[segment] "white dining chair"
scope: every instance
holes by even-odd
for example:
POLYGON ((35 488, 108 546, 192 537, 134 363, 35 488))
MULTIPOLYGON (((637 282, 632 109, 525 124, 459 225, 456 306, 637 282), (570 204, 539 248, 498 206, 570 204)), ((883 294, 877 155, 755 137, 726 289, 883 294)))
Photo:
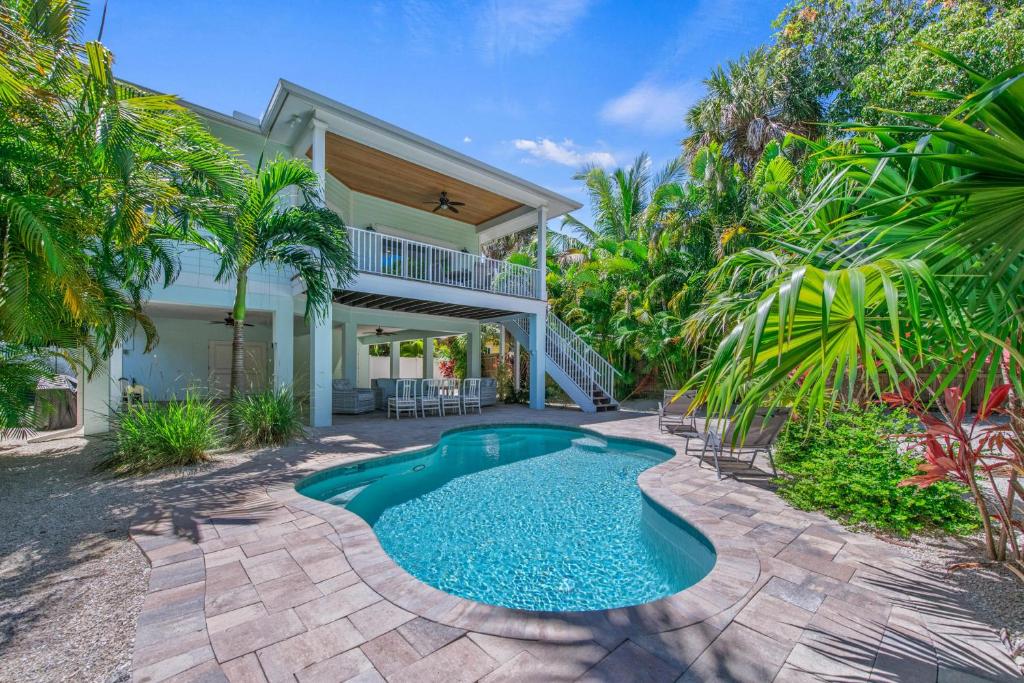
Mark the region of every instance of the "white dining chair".
POLYGON ((482 414, 482 410, 480 394, 480 386, 481 382, 479 378, 466 378, 463 383, 461 399, 462 410, 464 414, 471 408, 476 407, 478 414, 482 414))
POLYGON ((439 384, 441 380, 431 379, 423 379, 422 384, 420 403, 420 409, 421 413, 425 418, 428 410, 436 411, 439 416, 443 414, 441 405, 440 392, 441 388, 439 384))
POLYGON ((395 410, 396 419, 400 419, 401 412, 410 412, 415 418, 417 415, 417 400, 415 394, 416 379, 400 379, 396 381, 395 395, 388 398, 388 408, 387 417, 390 418, 392 410, 395 410))
POLYGON ((458 380, 454 378, 438 380, 441 382, 441 398, 442 410, 444 414, 448 414, 448 409, 452 408, 456 414, 462 414, 461 400, 459 390, 459 384, 458 380))

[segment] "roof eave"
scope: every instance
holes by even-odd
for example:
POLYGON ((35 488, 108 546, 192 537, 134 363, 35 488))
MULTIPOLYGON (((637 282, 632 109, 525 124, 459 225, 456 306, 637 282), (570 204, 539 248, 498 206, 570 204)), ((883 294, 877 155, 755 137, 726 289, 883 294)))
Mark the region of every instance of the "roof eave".
POLYGON ((551 219, 581 208, 582 204, 534 183, 404 129, 284 79, 279 79, 265 116, 261 121, 261 126, 267 133, 272 128, 288 94, 293 94, 329 111, 334 114, 354 120, 361 124, 427 149, 434 153, 447 157, 452 161, 468 166, 479 172, 494 176, 498 179, 517 185, 528 192, 537 195, 547 202, 551 219))

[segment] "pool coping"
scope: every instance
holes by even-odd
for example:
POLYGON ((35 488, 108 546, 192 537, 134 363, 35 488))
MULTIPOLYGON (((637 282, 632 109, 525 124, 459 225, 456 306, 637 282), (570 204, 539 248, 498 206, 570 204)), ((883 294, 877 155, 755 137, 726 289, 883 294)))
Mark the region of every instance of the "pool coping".
MULTIPOLYGON (((357 575, 382 597, 409 612, 446 626, 510 638, 559 642, 603 641, 678 629, 707 620, 739 603, 756 585, 761 569, 755 545, 750 538, 735 535, 734 527, 708 511, 673 494, 662 477, 683 464, 685 455, 663 444, 632 438, 609 435, 583 428, 558 426, 607 439, 630 441, 674 453, 671 458, 640 473, 637 486, 651 500, 701 533, 713 545, 717 559, 711 571, 695 584, 679 592, 651 602, 631 607, 577 612, 542 612, 495 606, 459 597, 429 586, 406 571, 385 552, 369 524, 359 516, 343 508, 305 496, 295 488, 302 480, 266 490, 269 496, 280 503, 305 511, 327 521, 340 537, 342 552, 357 575)), ((491 429, 492 425, 446 430, 431 446, 387 452, 358 459, 360 463, 428 450, 447 435, 461 431, 491 429)), ((307 474, 310 478, 335 466, 325 466, 307 474)), ((514 423, 518 426, 552 427, 550 425, 514 423)))

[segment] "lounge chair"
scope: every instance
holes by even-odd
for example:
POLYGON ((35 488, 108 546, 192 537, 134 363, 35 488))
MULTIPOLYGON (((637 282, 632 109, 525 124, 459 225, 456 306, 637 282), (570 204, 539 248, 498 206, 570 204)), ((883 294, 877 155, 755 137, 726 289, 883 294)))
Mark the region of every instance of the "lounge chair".
POLYGON ((400 419, 400 416, 403 411, 412 413, 413 417, 417 417, 417 400, 415 394, 416 379, 401 379, 396 381, 396 390, 395 395, 387 398, 387 417, 390 418, 393 409, 396 415, 396 419, 400 419))
POLYGON ((469 409, 475 407, 480 415, 482 414, 481 399, 481 391, 480 393, 481 381, 479 378, 466 378, 463 383, 461 398, 462 406, 462 410, 464 414, 468 413, 469 409))
POLYGON ((773 476, 777 476, 772 453, 776 439, 789 419, 791 411, 788 407, 776 411, 766 420, 767 410, 759 409, 756 413, 753 421, 745 436, 741 440, 738 435, 735 421, 730 420, 721 434, 711 427, 711 421, 704 439, 704 447, 700 455, 699 466, 703 466, 705 454, 710 448, 718 479, 722 478, 719 459, 723 454, 724 447, 728 447, 731 457, 735 451, 752 450, 752 456, 747 468, 752 468, 758 453, 764 451, 768 456, 773 476))
POLYGON ((427 410, 436 411, 439 416, 443 415, 440 394, 440 383, 444 380, 430 379, 423 379, 421 393, 419 400, 421 414, 426 418, 427 410))
POLYGON ((352 387, 350 381, 345 379, 334 379, 332 383, 332 401, 333 413, 340 414, 360 414, 374 411, 376 407, 375 393, 373 389, 352 387))
POLYGON ((685 450, 689 451, 689 441, 693 438, 701 438, 701 434, 697 427, 695 414, 688 412, 696 396, 696 390, 685 391, 676 399, 677 390, 668 389, 663 392, 663 401, 659 403, 658 410, 659 420, 658 424, 660 432, 666 432, 685 438, 685 450))
POLYGON ((455 413, 462 414, 461 401, 459 393, 459 383, 457 379, 452 378, 450 379, 444 379, 440 380, 440 396, 442 411, 443 414, 447 414, 449 408, 454 409, 455 413))

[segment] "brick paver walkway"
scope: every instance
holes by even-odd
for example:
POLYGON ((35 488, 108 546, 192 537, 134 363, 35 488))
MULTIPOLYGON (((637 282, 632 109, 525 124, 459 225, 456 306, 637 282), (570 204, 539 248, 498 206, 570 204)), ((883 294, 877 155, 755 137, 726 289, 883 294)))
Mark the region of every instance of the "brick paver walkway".
POLYGON ((682 452, 683 440, 658 433, 654 416, 625 413, 591 416, 569 411, 532 412, 516 407, 496 407, 482 415, 384 422, 381 416, 338 417, 334 427, 316 432, 309 447, 258 453, 247 466, 182 481, 133 528, 133 537, 154 566, 134 648, 133 675, 136 680, 325 681, 388 681, 418 683, 464 681, 774 681, 837 680, 964 681, 1020 679, 993 632, 977 622, 954 587, 895 554, 890 546, 869 536, 850 533, 820 515, 794 511, 767 489, 764 473, 739 469, 723 481, 682 452), (412 601, 386 573, 403 574, 388 561, 366 564, 367 541, 345 510, 320 516, 287 492, 297 479, 324 467, 431 443, 455 425, 538 422, 584 426, 608 434, 650 439, 676 448, 681 453, 652 476, 642 475, 641 486, 663 503, 713 524, 715 545, 747 556, 723 579, 744 588, 728 599, 694 590, 691 601, 711 604, 706 617, 678 629, 673 623, 626 623, 621 630, 607 627, 618 615, 603 620, 604 627, 571 631, 559 623, 473 620, 473 609, 412 601), (533 628, 533 639, 511 638, 500 633, 522 634, 533 628), (478 630, 457 627, 461 623, 487 624, 478 630))

